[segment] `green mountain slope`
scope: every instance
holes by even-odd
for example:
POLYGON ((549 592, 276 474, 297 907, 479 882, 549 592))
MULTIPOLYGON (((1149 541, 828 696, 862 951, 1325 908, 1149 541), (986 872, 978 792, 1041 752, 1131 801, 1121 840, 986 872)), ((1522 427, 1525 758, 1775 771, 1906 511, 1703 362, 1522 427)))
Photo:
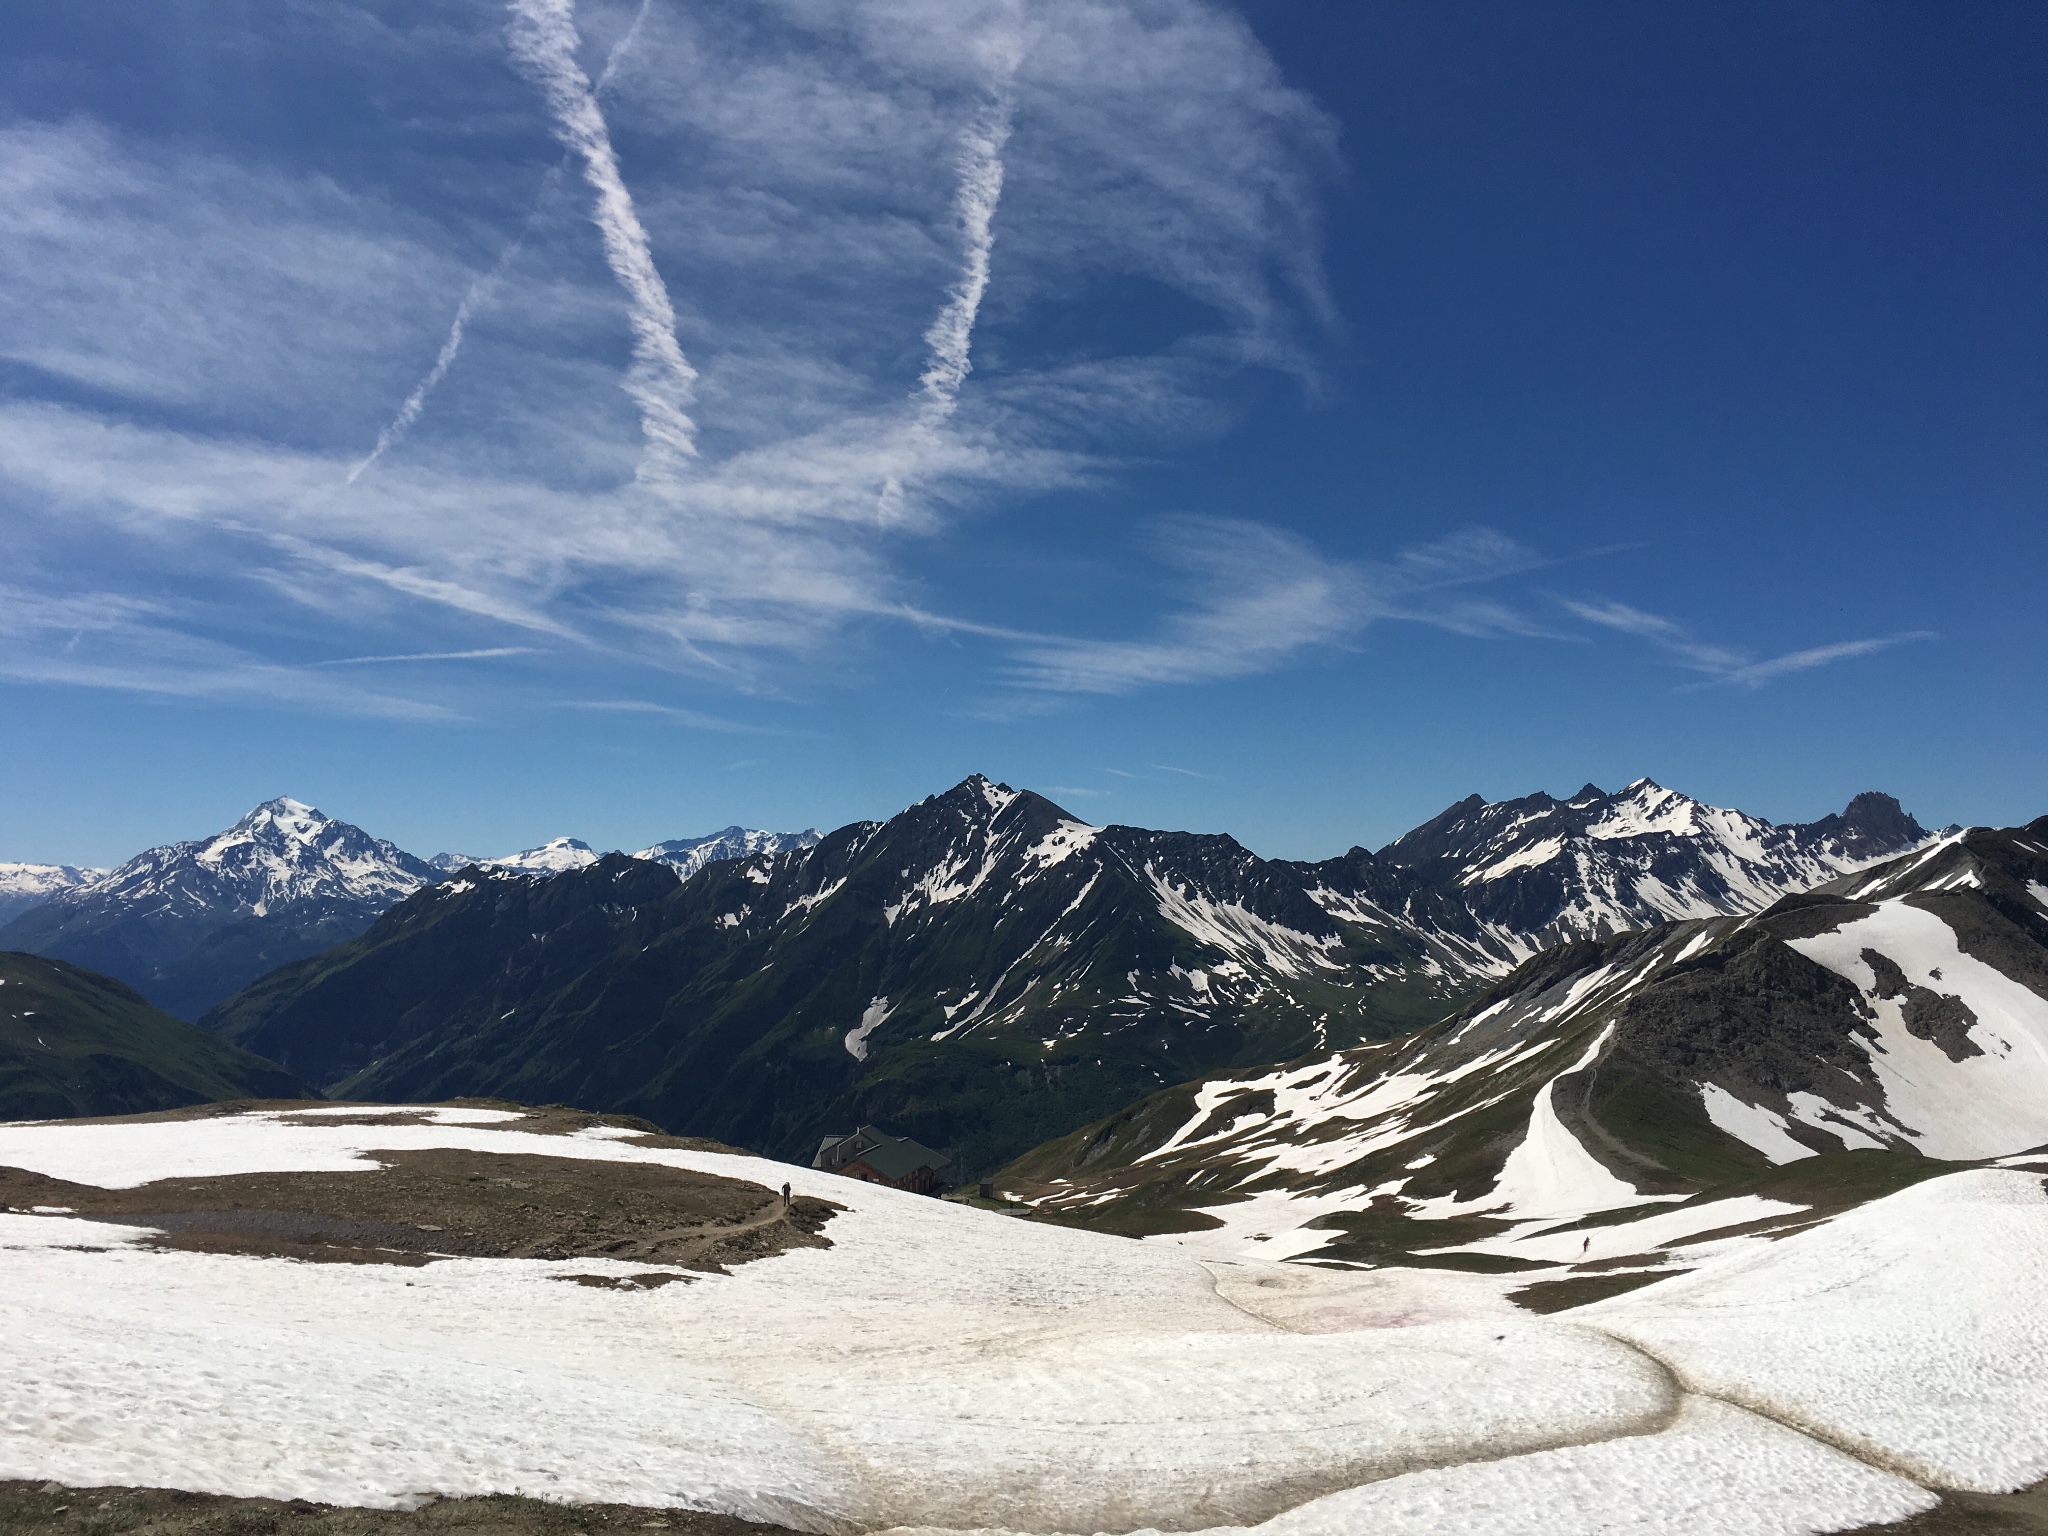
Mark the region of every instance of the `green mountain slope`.
POLYGON ((229 1044, 212 1033, 164 1013, 120 981, 63 962, 16 952, 0 952, 0 1120, 116 1115, 175 1108, 214 1100, 312 1097, 303 1083, 271 1062, 229 1044))

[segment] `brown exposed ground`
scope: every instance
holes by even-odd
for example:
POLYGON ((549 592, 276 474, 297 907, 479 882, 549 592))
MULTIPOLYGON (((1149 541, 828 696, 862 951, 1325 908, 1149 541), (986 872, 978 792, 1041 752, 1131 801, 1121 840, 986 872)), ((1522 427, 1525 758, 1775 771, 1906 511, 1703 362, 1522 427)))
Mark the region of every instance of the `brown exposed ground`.
POLYGON ((794 1536, 782 1529, 715 1514, 614 1505, 558 1505, 510 1496, 440 1500, 414 1512, 377 1511, 292 1501, 236 1498, 159 1489, 106 1488, 76 1489, 49 1483, 0 1481, 0 1536, 226 1536, 514 1536, 637 1536, 644 1531, 668 1531, 674 1536, 794 1536))
POLYGON ((2048 1482, 2011 1495, 1945 1494, 1938 1508, 1908 1520, 1877 1527, 1866 1527, 1846 1536, 2048 1536, 2048 1482))
MULTIPOLYGON (((359 1171, 271 1173, 161 1180, 132 1189, 108 1190, 0 1166, 0 1207, 57 1209, 112 1223, 153 1228, 160 1247, 330 1262, 424 1265, 439 1257, 600 1258, 712 1271, 802 1246, 831 1246, 821 1232, 839 1205, 799 1196, 785 1209, 780 1192, 752 1182, 652 1164, 444 1148, 375 1152, 376 1166, 359 1171)), ((515 1124, 520 1131, 566 1132, 597 1122, 576 1111, 540 1111, 515 1124)), ((644 1135, 635 1146, 672 1144, 671 1138, 644 1135)), ((625 1281, 592 1276, 585 1282, 619 1287, 625 1281)), ((637 1276, 642 1287, 673 1277, 637 1276)))
MULTIPOLYGON (((69 1488, 53 1483, 0 1480, 0 1536, 315 1536, 613 1536, 635 1536, 644 1531, 669 1531, 674 1536, 797 1536, 786 1529, 709 1513, 617 1505, 558 1505, 508 1495, 440 1500, 413 1512, 371 1510, 292 1501, 229 1497, 163 1489, 69 1488)), ((2048 1531, 2048 1484, 2007 1496, 1951 1494, 1936 1509, 1903 1522, 1859 1530, 1847 1536, 2044 1536, 2048 1531)))

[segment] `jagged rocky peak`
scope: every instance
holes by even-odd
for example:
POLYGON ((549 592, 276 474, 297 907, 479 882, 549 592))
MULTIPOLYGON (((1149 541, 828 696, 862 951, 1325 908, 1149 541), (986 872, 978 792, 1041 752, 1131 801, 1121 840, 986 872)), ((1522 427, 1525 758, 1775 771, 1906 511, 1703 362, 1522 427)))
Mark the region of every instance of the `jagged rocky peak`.
POLYGON ((930 796, 908 808, 889 825, 901 824, 904 831, 950 838, 963 832, 979 838, 1016 832, 1045 833, 1063 824, 1086 825, 1052 802, 1030 790, 1018 790, 976 772, 941 794, 930 796))
POLYGON ((1741 811, 1712 806, 1643 777, 1610 795, 1591 782, 1566 801, 1541 792, 1501 803, 1470 796, 1380 851, 1379 859, 1440 888, 1457 890, 1483 929, 1554 939, 1601 936, 1665 920, 1760 910, 1784 895, 1810 888, 1869 862, 1902 853, 1926 842, 1930 835, 1889 796, 1866 792, 1843 812, 1814 823, 1779 825, 1741 811))
POLYGON ((1926 840, 1931 835, 1889 794, 1868 790, 1853 797, 1843 812, 1806 825, 1804 830, 1812 839, 1833 838, 1848 857, 1863 859, 1885 857, 1926 840))

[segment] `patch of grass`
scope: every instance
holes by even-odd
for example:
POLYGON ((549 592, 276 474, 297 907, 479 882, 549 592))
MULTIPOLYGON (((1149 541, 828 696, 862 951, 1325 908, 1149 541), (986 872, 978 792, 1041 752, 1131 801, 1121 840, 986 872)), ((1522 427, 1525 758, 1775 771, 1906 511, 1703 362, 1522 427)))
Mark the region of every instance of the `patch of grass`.
POLYGON ((1454 1247, 1482 1240, 1506 1229, 1508 1223, 1475 1217, 1436 1221, 1415 1220, 1393 1211, 1370 1209, 1363 1211, 1330 1213, 1310 1225, 1335 1230, 1330 1244, 1313 1252, 1318 1261, 1380 1265, 1393 1264, 1484 1273, 1508 1273, 1548 1266, 1497 1255, 1457 1253, 1419 1254, 1413 1250, 1454 1247))
POLYGON ((1714 1185, 1759 1175, 1769 1167, 1767 1158, 1713 1126, 1697 1090, 1677 1086, 1623 1044, 1585 1073, 1581 1093, 1558 1105, 1560 1114, 1572 1129, 1593 1132, 1590 1138, 1638 1166, 1623 1170, 1662 1193, 1690 1185, 1714 1185), (1663 1174, 1663 1180, 1640 1178, 1644 1169, 1663 1174))
POLYGON ((1159 1235, 1169 1235, 1217 1229, 1225 1224, 1219 1219, 1200 1211, 1162 1206, 1148 1207, 1117 1202, 1113 1204, 1067 1213, 1052 1211, 1035 1214, 1032 1219, 1054 1224, 1134 1238, 1159 1235))
POLYGON ((1646 1272, 1576 1275, 1562 1280, 1540 1281, 1510 1293, 1510 1299, 1527 1310, 1542 1314, 1556 1313, 1628 1292, 1684 1272, 1676 1269, 1646 1272))

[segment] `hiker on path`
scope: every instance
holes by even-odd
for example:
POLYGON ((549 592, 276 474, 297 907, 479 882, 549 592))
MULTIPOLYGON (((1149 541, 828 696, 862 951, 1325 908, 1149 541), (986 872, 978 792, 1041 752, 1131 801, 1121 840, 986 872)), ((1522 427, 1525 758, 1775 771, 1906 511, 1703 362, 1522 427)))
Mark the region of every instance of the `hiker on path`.
POLYGON ((790 1210, 792 1201, 791 1185, 786 1181, 782 1187, 782 1203, 785 1211, 790 1210))

